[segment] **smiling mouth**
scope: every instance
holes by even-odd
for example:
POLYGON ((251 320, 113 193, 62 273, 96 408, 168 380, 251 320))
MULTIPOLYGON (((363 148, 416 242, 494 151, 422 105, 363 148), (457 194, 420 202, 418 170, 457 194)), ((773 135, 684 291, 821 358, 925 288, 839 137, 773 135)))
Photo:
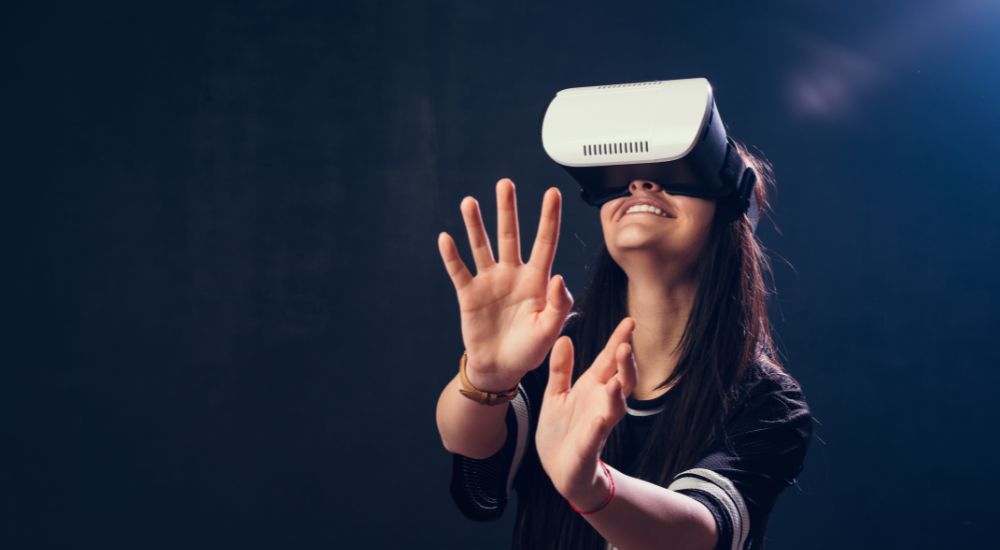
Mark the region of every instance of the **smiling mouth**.
POLYGON ((647 214, 663 218, 670 219, 670 217, 665 215, 657 214, 655 212, 639 211, 637 212, 631 212, 626 214, 623 217, 636 214, 647 214))
POLYGON ((659 217, 668 218, 672 217, 664 210, 658 207, 643 204, 638 206, 633 206, 622 216, 623 218, 631 214, 651 214, 659 217))

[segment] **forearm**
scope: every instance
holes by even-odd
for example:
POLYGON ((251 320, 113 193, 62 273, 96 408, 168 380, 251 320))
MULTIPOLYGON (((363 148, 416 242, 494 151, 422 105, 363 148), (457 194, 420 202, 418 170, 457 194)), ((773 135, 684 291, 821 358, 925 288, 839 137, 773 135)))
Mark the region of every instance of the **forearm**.
POLYGON ((478 459, 486 458, 493 455, 502 448, 507 436, 505 417, 509 403, 492 406, 480 404, 460 394, 461 384, 457 374, 443 390, 438 401, 436 413, 436 420, 443 446, 450 452, 478 459))
MULTIPOLYGON (((608 465, 609 470, 614 477, 615 493, 609 504, 599 511, 583 516, 603 537, 620 550, 672 549, 683 550, 711 550, 715 547, 717 534, 714 518, 706 508, 694 499, 652 483, 626 475, 608 465)), ((610 491, 610 484, 603 473, 594 486, 569 496, 569 500, 582 509, 591 511, 605 501, 610 491)))

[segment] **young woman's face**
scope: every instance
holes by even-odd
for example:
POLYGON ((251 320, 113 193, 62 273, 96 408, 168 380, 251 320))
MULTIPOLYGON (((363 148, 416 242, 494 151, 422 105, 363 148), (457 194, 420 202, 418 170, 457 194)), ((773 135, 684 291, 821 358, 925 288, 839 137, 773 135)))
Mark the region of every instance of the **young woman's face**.
POLYGON ((646 265, 648 259, 667 264, 683 273, 693 270, 708 239, 716 207, 714 200, 688 196, 667 194, 657 183, 646 180, 633 180, 629 186, 631 195, 608 201, 600 207, 600 217, 606 245, 610 254, 618 264, 628 271, 627 266, 637 253, 643 255, 641 263, 646 265), (650 204, 659 208, 662 213, 628 211, 636 202, 650 204))

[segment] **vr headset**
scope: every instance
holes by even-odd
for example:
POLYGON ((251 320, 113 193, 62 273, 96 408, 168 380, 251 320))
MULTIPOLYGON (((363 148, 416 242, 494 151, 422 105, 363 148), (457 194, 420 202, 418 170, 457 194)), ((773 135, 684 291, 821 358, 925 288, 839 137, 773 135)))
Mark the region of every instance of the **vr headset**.
POLYGON ((568 172, 581 187, 581 197, 591 206, 598 207, 612 199, 630 195, 629 185, 634 179, 654 181, 669 193, 717 200, 717 215, 728 223, 746 212, 755 230, 759 213, 753 191, 756 180, 754 172, 746 166, 725 129, 714 100, 711 84, 704 77, 569 88, 559 91, 546 109, 542 123, 541 136, 545 153, 568 172))

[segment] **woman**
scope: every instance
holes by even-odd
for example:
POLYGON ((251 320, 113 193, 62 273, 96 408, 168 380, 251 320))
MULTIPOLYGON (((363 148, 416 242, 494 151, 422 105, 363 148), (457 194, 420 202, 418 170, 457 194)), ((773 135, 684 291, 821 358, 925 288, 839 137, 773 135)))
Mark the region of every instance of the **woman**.
MULTIPOLYGON (((463 514, 482 521, 501 516, 513 491, 519 495, 513 548, 619 549, 761 549, 767 520, 777 495, 799 475, 812 432, 812 417, 798 383, 778 365, 765 306, 767 261, 746 214, 729 223, 716 216, 717 200, 668 194, 652 181, 632 180, 629 195, 609 201, 599 208, 604 241, 583 302, 577 310, 561 276, 549 277, 559 233, 561 196, 555 187, 545 193, 540 224, 529 261, 522 263, 513 182, 504 178, 497 183, 499 261, 495 263, 476 200, 467 198, 461 206, 478 274, 471 276, 448 233, 439 234, 439 250, 458 295, 465 348, 465 376, 471 387, 492 393, 516 388, 514 399, 494 407, 462 396, 463 378, 457 374, 438 398, 437 421, 444 447, 453 454, 452 495, 463 514)), ((764 213, 771 168, 737 143, 738 151, 757 176, 756 201, 764 213)))

